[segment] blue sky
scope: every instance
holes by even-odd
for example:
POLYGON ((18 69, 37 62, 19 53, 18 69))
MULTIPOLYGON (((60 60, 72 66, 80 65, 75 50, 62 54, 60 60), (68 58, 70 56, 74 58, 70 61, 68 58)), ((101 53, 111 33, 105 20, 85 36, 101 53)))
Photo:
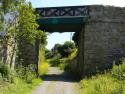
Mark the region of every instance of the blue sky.
MULTIPOLYGON (((70 41, 71 40, 70 35, 71 37, 71 33, 67 32, 68 33, 53 33, 48 36, 47 39, 48 45, 47 43, 47 48, 50 49, 57 43, 60 43, 61 44, 65 42, 66 41, 70 41)), ((73 34, 73 33, 72 32, 72 34, 73 34)))
MULTIPOLYGON (((125 7, 125 0, 28 0, 26 1, 31 1, 34 8, 39 7, 49 7, 64 6, 69 6, 84 5, 93 5, 93 4, 97 5, 101 4, 102 5, 111 5, 116 6, 125 7)), ((64 43, 65 41, 69 41, 70 39, 70 33, 52 33, 54 34, 50 34, 48 37, 47 42, 48 40, 47 48, 50 49, 55 45, 53 44, 60 43, 64 43)))
POLYGON ((87 5, 98 4, 109 5, 122 6, 122 7, 125 6, 125 0, 28 0, 26 1, 31 1, 34 7, 45 7, 60 6, 67 6, 82 5, 87 5))

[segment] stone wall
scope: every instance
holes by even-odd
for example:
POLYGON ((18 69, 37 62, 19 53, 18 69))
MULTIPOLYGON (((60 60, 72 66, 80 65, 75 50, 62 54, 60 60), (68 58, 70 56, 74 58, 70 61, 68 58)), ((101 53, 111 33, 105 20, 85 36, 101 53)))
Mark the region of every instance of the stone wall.
POLYGON ((17 57, 18 55, 18 61, 17 59, 18 63, 20 63, 22 65, 26 67, 30 65, 31 64, 37 63, 35 61, 36 58, 35 45, 34 45, 30 43, 29 42, 28 40, 20 38, 20 41, 18 43, 18 52, 17 57))
POLYGON ((97 69, 102 70, 106 69, 107 68, 111 68, 113 63, 113 61, 118 62, 125 56, 125 8, 114 7, 110 6, 102 6, 97 5, 93 6, 89 6, 89 16, 87 24, 86 22, 82 29, 80 33, 79 31, 79 40, 78 47, 79 53, 77 59, 77 63, 79 67, 76 69, 78 69, 80 74, 84 77, 84 75, 93 74, 97 69))

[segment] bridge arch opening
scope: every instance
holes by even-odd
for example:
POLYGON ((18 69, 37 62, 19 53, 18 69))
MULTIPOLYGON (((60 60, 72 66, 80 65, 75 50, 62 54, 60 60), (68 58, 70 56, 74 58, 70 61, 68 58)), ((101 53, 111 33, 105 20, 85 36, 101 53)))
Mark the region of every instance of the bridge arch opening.
POLYGON ((50 33, 48 36, 48 38, 45 54, 45 56, 49 63, 54 67, 56 66, 65 67, 65 65, 69 63, 70 64, 74 58, 75 60, 76 56, 77 58, 78 48, 76 44, 73 39, 73 37, 75 33, 76 32, 65 32, 61 33, 53 32, 54 33, 50 33))
MULTIPOLYGON (((43 31, 52 33, 55 32, 61 32, 59 33, 66 32, 76 32, 73 35, 73 39, 78 48, 79 48, 78 45, 80 41, 82 41, 84 40, 81 40, 80 35, 79 37, 81 31, 83 31, 85 23, 88 21, 89 14, 89 10, 88 6, 69 6, 71 7, 66 6, 64 7, 53 7, 41 8, 37 8, 36 10, 40 15, 39 19, 37 21, 40 26, 39 29, 43 30, 43 31)), ((77 74, 80 75, 82 75, 78 73, 83 73, 83 67, 79 67, 81 66, 83 66, 84 62, 83 64, 84 58, 82 57, 83 59, 79 61, 82 62, 82 65, 80 63, 76 63, 78 62, 78 59, 74 59, 72 62, 74 63, 72 65, 71 63, 72 70, 78 71, 77 74)), ((83 53, 83 52, 78 51, 78 55, 84 54, 83 53)), ((83 48, 80 48, 80 50, 82 49, 83 51, 83 48)), ((84 32, 82 32, 83 34, 84 36, 84 32)), ((84 43, 81 44, 84 45, 84 43)), ((82 55, 83 56, 85 55, 82 55)))

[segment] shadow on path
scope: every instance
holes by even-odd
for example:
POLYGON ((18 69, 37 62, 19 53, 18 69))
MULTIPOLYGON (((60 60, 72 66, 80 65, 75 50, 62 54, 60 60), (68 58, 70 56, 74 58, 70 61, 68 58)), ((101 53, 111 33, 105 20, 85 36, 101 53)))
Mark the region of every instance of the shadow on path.
POLYGON ((69 73, 67 72, 63 72, 59 74, 48 74, 40 77, 45 81, 55 81, 68 82, 79 82, 79 79, 76 77, 75 77, 69 73))

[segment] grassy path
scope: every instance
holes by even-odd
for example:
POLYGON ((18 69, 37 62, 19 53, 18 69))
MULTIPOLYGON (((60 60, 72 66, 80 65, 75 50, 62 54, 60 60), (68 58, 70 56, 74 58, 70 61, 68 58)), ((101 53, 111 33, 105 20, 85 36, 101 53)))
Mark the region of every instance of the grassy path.
POLYGON ((72 77, 67 73, 63 72, 65 71, 60 70, 56 67, 51 67, 49 72, 47 76, 44 77, 44 81, 41 86, 40 86, 35 90, 31 93, 34 94, 80 94, 77 88, 78 82, 73 79, 73 77, 72 77))

